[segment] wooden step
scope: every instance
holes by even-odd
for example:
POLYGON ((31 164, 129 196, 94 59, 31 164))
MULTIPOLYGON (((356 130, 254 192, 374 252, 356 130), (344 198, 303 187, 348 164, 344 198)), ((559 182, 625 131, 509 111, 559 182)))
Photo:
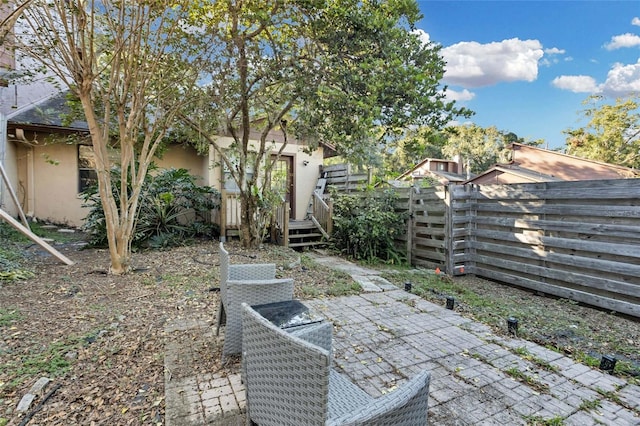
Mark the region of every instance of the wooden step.
POLYGON ((289 239, 295 239, 314 238, 322 238, 322 234, 320 233, 312 233, 298 234, 294 234, 290 233, 289 235, 289 239))
POLYGON ((299 220, 295 221, 289 221, 289 230, 308 229, 315 229, 315 227, 314 223, 310 220, 299 220))
POLYGON ((327 244, 326 242, 322 241, 311 241, 309 242, 289 243, 289 247, 295 248, 298 247, 304 247, 319 246, 323 246, 327 244))

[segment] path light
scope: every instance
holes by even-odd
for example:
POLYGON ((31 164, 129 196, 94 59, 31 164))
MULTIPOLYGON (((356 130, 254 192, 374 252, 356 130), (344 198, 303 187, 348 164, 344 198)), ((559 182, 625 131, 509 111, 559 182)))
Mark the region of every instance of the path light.
POLYGON ((446 298, 446 308, 450 310, 453 310, 455 301, 454 297, 449 296, 447 297, 446 298))
POLYGON ((508 331, 511 334, 517 335, 518 329, 518 321, 515 317, 510 317, 507 319, 508 331))
POLYGON ((404 283, 404 290, 408 292, 411 292, 412 287, 412 283, 408 281, 404 283))
POLYGON ((603 355, 601 359, 600 365, 599 368, 604 371, 614 372, 612 371, 614 371, 617 360, 616 358, 608 355, 603 355))

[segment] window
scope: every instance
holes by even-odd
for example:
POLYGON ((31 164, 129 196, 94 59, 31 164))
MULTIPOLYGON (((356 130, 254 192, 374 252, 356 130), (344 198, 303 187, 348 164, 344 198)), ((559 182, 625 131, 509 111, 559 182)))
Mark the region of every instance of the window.
MULTIPOLYGON (((84 145, 80 144, 78 147, 78 188, 78 192, 82 192, 91 186, 97 185, 98 181, 96 169, 96 162, 94 150, 91 145, 84 145)), ((119 165, 120 163, 120 153, 118 149, 109 148, 108 149, 108 156, 112 164, 119 165)))
MULTIPOLYGON (((237 183, 232 176, 230 171, 224 162, 223 165, 223 186, 225 191, 233 193, 236 193, 240 191, 240 189, 237 183)), ((228 157, 234 168, 238 168, 238 162, 235 155, 231 154, 227 152, 228 157)), ((250 180, 253 175, 253 171, 247 163, 247 168, 245 172, 245 180, 250 180)), ((250 157, 248 160, 249 161, 253 160, 250 157)))
POLYGON ((97 175, 94 151, 92 146, 84 145, 78 145, 78 165, 79 179, 78 192, 83 192, 89 187, 97 184, 97 175))

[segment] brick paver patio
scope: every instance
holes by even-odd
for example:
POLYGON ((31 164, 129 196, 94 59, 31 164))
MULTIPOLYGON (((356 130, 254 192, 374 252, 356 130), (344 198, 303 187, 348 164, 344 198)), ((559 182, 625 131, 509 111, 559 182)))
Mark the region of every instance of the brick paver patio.
MULTIPOLYGON (((497 337, 485 326, 465 318, 455 312, 421 299, 400 289, 389 289, 355 296, 303 301, 315 312, 334 323, 334 364, 372 396, 392 391, 420 370, 431 370, 429 423, 433 425, 525 425, 554 420, 566 425, 640 425, 640 387, 613 376, 578 363, 558 353, 521 339, 497 337)), ((166 426, 181 426, 213 424, 233 425, 246 423, 243 414, 245 399, 237 364, 228 365, 219 371, 200 371, 197 365, 192 365, 193 354, 208 347, 216 340, 210 323, 184 320, 167 325, 167 340, 165 360, 166 382, 166 426), (193 368, 193 374, 184 374, 184 368, 193 368), (176 375, 171 373, 182 369, 183 374, 176 375)))

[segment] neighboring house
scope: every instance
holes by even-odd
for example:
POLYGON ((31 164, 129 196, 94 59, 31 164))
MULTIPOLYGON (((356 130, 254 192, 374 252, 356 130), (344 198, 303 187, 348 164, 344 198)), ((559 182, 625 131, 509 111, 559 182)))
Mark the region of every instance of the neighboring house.
POLYGON ((428 178, 434 179, 441 184, 445 185, 449 183, 461 183, 468 179, 463 166, 459 161, 447 160, 432 158, 426 158, 413 168, 406 171, 397 178, 397 180, 411 180, 413 181, 428 178))
MULTIPOLYGON (((48 221, 80 227, 88 211, 82 208, 82 201, 79 194, 91 179, 93 171, 93 152, 87 132, 86 123, 78 122, 63 124, 60 118, 61 111, 65 111, 63 94, 59 94, 27 109, 19 111, 8 117, 7 134, 7 153, 4 163, 23 210, 29 216, 48 221), (85 136, 71 143, 66 139, 71 134, 85 136)), ((282 176, 287 176, 292 219, 303 220, 319 175, 319 170, 324 158, 324 147, 317 148, 311 155, 304 152, 305 144, 289 139, 278 164, 282 176)), ((212 148, 208 154, 199 155, 194 148, 183 145, 170 145, 155 163, 161 168, 184 168, 197 177, 200 184, 208 185, 226 192, 233 192, 235 187, 221 167, 217 166, 219 159, 212 148)), ((275 141, 274 149, 279 149, 283 141, 282 135, 274 131, 268 140, 275 141)), ((5 196, 3 208, 15 216, 15 206, 10 206, 12 200, 5 196)), ((222 147, 231 145, 232 138, 220 135, 217 140, 222 147)))
POLYGON ((573 156, 532 146, 517 143, 513 143, 508 146, 511 150, 511 161, 506 164, 496 164, 486 171, 464 182, 475 184, 501 184, 558 181, 570 181, 631 178, 640 176, 640 171, 625 167, 573 156))

